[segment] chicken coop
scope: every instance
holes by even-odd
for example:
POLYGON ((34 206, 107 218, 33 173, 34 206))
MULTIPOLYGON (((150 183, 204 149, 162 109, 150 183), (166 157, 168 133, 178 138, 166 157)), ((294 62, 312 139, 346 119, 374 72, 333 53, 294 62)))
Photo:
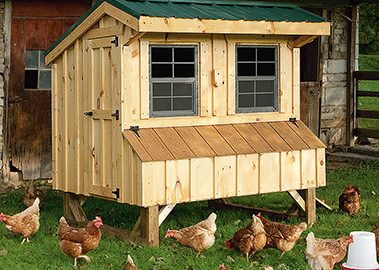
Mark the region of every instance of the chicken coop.
MULTIPOLYGON (((45 61, 52 68, 53 182, 54 188, 65 192, 65 209, 78 216, 81 200, 72 200, 81 196, 95 196, 141 207, 141 215, 136 225, 140 224, 141 234, 150 244, 158 244, 158 228, 175 204, 273 192, 309 190, 325 185, 325 146, 300 120, 300 47, 323 35, 330 35, 330 24, 321 17, 293 5, 236 1, 159 0, 144 1, 106 0, 95 3, 46 53, 45 61)), ((304 204, 315 214, 315 193, 310 192, 304 204)))

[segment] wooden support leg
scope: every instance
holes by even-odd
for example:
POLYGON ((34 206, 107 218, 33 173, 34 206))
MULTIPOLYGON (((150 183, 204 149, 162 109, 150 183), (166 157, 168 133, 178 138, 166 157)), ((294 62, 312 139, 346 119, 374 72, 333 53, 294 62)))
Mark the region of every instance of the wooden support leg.
POLYGON ((153 206, 145 208, 141 208, 141 216, 140 214, 141 221, 140 225, 141 231, 141 236, 146 239, 146 240, 150 246, 158 246, 159 244, 159 229, 158 214, 159 206, 153 206))
POLYGON ((315 188, 311 188, 306 190, 306 202, 305 206, 306 210, 306 220, 308 225, 311 225, 315 223, 316 219, 316 190, 315 188))
POLYGON ((77 222, 86 222, 87 218, 83 209, 82 206, 85 201, 85 197, 84 196, 80 196, 72 193, 65 192, 63 195, 64 204, 64 215, 67 220, 71 220, 77 222))

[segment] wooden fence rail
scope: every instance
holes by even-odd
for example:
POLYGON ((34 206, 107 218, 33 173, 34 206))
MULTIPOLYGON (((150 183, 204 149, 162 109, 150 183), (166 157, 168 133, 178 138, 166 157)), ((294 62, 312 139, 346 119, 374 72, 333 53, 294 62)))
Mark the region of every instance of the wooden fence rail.
MULTIPOLYGON (((359 107, 358 97, 365 97, 376 98, 379 104, 379 89, 374 89, 378 91, 363 91, 359 90, 359 81, 364 80, 379 80, 379 72, 375 71, 355 71, 353 75, 354 79, 355 106, 355 123, 357 123, 359 118, 379 119, 379 111, 369 110, 360 110, 359 107)), ((353 133, 355 136, 369 138, 379 138, 379 129, 358 128, 356 124, 353 133)))

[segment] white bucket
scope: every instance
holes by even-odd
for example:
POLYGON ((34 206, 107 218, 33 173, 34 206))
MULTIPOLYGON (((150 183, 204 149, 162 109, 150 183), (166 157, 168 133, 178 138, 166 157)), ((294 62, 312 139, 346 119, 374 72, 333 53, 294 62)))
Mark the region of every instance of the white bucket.
POLYGON ((347 262, 341 265, 347 269, 371 269, 369 270, 375 269, 379 269, 379 265, 377 262, 376 253, 376 249, 375 234, 371 232, 360 231, 356 231, 349 234, 353 237, 353 241, 348 247, 348 257, 347 262))

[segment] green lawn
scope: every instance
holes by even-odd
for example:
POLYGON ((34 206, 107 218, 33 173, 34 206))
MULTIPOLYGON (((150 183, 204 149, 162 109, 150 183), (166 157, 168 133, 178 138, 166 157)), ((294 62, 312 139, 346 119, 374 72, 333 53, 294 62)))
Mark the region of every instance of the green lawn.
MULTIPOLYGON (((359 62, 359 70, 364 71, 379 71, 379 55, 360 55, 359 62)), ((374 110, 379 111, 379 98, 367 97, 358 97, 358 109, 365 110, 374 110)), ((379 129, 379 119, 364 119, 360 118, 358 123, 358 127, 363 128, 379 129)), ((379 91, 379 81, 361 81, 359 87, 360 90, 379 91)))
MULTIPOLYGON (((305 232, 292 251, 279 258, 279 251, 272 249, 265 250, 256 254, 249 265, 246 260, 239 252, 229 252, 224 245, 225 240, 231 237, 235 231, 249 222, 249 214, 239 211, 217 211, 218 217, 217 221, 218 229, 216 233, 217 240, 214 246, 200 257, 195 260, 195 252, 179 245, 171 239, 165 239, 164 234, 167 228, 178 228, 192 224, 207 217, 211 211, 205 202, 184 204, 176 207, 160 228, 160 240, 161 244, 159 248, 142 247, 107 236, 104 236, 97 250, 89 252, 92 262, 87 264, 81 263, 79 268, 100 270, 109 269, 121 269, 128 254, 131 254, 139 269, 169 269, 178 270, 201 269, 205 270, 218 269, 218 265, 223 262, 232 270, 243 269, 263 269, 263 266, 270 265, 275 269, 301 270, 308 269, 304 255, 305 245, 305 237, 309 231, 313 231, 317 237, 336 238, 355 230, 371 230, 375 222, 379 207, 378 201, 379 191, 378 181, 379 177, 378 163, 372 163, 353 168, 348 168, 327 172, 327 187, 318 188, 318 196, 324 200, 336 210, 330 211, 323 209, 317 209, 317 223, 305 232), (361 187, 362 199, 362 208, 357 216, 352 217, 338 210, 338 197, 343 187, 349 183, 353 183, 361 187)), ((21 245, 21 237, 13 235, 6 230, 4 226, 0 223, 0 269, 24 270, 61 269, 72 269, 72 259, 62 254, 59 248, 56 232, 59 219, 62 213, 62 197, 60 193, 49 190, 46 195, 45 207, 41 212, 41 228, 28 244, 21 245)), ((92 198, 85 203, 85 209, 89 217, 102 213, 104 223, 130 229, 138 214, 138 208, 92 198)), ((285 210, 290 206, 291 201, 286 193, 278 193, 237 198, 236 201, 257 206, 280 210, 285 210)), ((22 200, 23 194, 21 190, 0 194, 0 212, 12 214, 23 210, 22 200)), ((296 217, 287 221, 291 223, 301 222, 296 217)))

